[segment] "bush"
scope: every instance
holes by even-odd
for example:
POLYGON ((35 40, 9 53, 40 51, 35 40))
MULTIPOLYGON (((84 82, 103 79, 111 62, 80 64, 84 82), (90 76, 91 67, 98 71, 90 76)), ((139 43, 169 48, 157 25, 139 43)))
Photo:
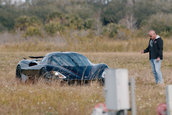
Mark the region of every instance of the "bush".
POLYGON ((44 29, 49 35, 53 35, 57 32, 62 32, 64 29, 63 25, 62 25, 57 22, 49 22, 51 23, 47 23, 44 28, 44 29))
POLYGON ((86 21, 85 19, 84 25, 84 29, 93 29, 93 27, 94 27, 96 22, 94 21, 96 20, 91 19, 87 19, 86 21))
POLYGON ((25 37, 30 36, 41 36, 41 34, 42 36, 41 31, 39 27, 32 26, 29 26, 26 30, 25 37))
POLYGON ((69 28, 74 29, 80 30, 84 28, 84 22, 83 21, 79 16, 75 15, 71 15, 69 19, 69 28))
POLYGON ((107 35, 112 38, 117 34, 117 31, 119 27, 119 25, 112 23, 109 24, 103 28, 103 32, 102 33, 103 35, 107 35))
POLYGON ((30 24, 30 18, 27 16, 22 16, 18 18, 17 18, 15 23, 15 27, 21 31, 25 31, 30 24))
POLYGON ((123 27, 121 27, 117 30, 117 34, 116 38, 122 40, 127 40, 131 38, 132 36, 132 32, 130 31, 131 30, 123 27))
POLYGON ((145 24, 142 26, 142 30, 146 31, 146 30, 148 31, 152 29, 154 30, 159 34, 161 34, 165 36, 169 36, 172 35, 172 14, 165 14, 161 13, 160 15, 158 12, 158 14, 150 16, 149 20, 143 23, 145 24))
POLYGON ((41 24, 40 20, 36 17, 35 16, 31 17, 27 16, 21 16, 15 20, 17 21, 16 22, 15 27, 21 31, 26 31, 28 27, 32 26, 36 26, 34 27, 39 26, 41 25, 41 24))

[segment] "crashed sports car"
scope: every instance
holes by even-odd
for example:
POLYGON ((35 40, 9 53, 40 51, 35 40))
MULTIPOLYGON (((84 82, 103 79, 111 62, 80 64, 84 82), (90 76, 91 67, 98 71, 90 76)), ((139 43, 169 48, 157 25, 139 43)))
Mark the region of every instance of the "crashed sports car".
POLYGON ((78 53, 72 52, 53 52, 51 53, 50 53, 45 56, 30 56, 28 57, 32 59, 27 59, 25 58, 18 63, 16 69, 16 78, 18 78, 20 80, 25 82, 26 81, 29 79, 33 79, 44 78, 48 80, 56 79, 60 79, 64 81, 83 81, 97 80, 103 82, 104 82, 105 70, 109 67, 105 64, 94 64, 89 61, 89 59, 82 55, 78 53))

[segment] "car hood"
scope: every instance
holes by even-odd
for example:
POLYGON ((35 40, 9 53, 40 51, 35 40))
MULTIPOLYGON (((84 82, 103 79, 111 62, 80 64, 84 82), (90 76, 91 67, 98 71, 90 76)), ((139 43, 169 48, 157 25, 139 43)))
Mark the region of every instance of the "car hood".
POLYGON ((63 67, 65 68, 72 72, 78 76, 82 77, 80 78, 85 78, 89 77, 90 73, 91 73, 93 66, 66 66, 68 67, 63 67))
POLYGON ((96 77, 96 75, 97 75, 101 74, 104 69, 108 67, 104 64, 92 64, 94 65, 84 66, 76 66, 70 67, 72 66, 63 67, 65 68, 72 72, 78 76, 82 77, 80 78, 83 79, 90 79, 96 77))

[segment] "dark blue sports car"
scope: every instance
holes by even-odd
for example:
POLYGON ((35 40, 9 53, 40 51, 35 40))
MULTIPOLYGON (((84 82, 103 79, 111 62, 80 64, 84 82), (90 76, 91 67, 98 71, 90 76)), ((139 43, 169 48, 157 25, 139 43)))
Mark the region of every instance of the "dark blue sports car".
POLYGON ((104 82, 104 78, 105 70, 109 67, 105 64, 93 64, 84 56, 78 53, 70 52, 52 52, 54 53, 50 53, 45 56, 31 56, 29 57, 33 59, 29 59, 31 60, 25 59, 21 60, 18 64, 16 68, 16 78, 18 78, 24 82, 29 79, 37 79, 41 77, 47 79, 47 80, 56 79, 60 79, 64 81, 83 81, 98 80, 104 82))

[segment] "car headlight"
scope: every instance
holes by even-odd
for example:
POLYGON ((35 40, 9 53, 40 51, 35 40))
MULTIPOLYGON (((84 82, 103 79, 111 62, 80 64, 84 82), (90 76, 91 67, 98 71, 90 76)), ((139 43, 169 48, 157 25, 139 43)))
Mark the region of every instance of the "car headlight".
POLYGON ((59 72, 57 71, 52 71, 52 74, 57 77, 61 79, 65 79, 67 77, 65 76, 59 72))

